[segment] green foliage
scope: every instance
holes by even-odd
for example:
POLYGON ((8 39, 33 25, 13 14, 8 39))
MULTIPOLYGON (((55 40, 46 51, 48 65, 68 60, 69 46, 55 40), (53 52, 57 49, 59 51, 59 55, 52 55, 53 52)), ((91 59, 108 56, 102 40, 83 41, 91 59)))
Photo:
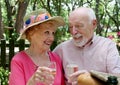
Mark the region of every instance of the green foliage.
MULTIPOLYGON (((116 32, 120 30, 119 26, 120 20, 120 13, 119 8, 120 10, 120 4, 118 2, 119 0, 87 0, 39 0, 30 0, 29 4, 27 8, 26 13, 28 13, 34 10, 41 9, 39 8, 44 8, 48 11, 49 11, 52 16, 59 15, 63 17, 65 20, 67 24, 68 22, 68 20, 69 12, 78 7, 82 6, 86 7, 90 7, 93 8, 96 14, 98 22, 97 31, 96 29, 96 34, 103 36, 107 34, 109 31, 116 32)), ((58 30, 55 41, 55 46, 61 42, 70 38, 70 36, 68 32, 67 26, 66 25, 63 29, 59 30, 58 30)), ((7 12, 5 2, 4 0, 1 0, 2 8, 1 6, 2 12, 2 17, 3 25, 9 27, 9 21, 7 16, 7 12)), ((9 0, 11 7, 15 7, 16 9, 16 14, 14 15, 12 15, 12 26, 14 27, 15 22, 17 17, 16 16, 18 9, 19 2, 21 2, 26 1, 24 0, 9 0)), ((9 30, 4 27, 4 35, 5 39, 9 40, 9 34, 10 36, 9 30)), ((13 30, 12 37, 13 38, 16 40, 18 34, 14 31, 13 30)), ((27 1, 29 0, 26 0, 27 1)))
POLYGON ((0 67, 0 79, 1 83, 0 81, 1 84, 0 85, 8 85, 8 82, 9 70, 6 70, 2 68, 4 67, 0 67))

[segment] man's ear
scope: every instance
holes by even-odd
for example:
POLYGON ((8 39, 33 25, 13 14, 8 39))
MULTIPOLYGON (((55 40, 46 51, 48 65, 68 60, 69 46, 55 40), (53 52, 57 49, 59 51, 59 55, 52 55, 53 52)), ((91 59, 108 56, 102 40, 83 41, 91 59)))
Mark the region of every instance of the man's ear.
POLYGON ((97 19, 93 20, 93 26, 97 26, 97 20, 95 20, 97 19))
POLYGON ((93 20, 92 21, 92 28, 93 30, 96 29, 97 24, 97 20, 95 19, 93 20))

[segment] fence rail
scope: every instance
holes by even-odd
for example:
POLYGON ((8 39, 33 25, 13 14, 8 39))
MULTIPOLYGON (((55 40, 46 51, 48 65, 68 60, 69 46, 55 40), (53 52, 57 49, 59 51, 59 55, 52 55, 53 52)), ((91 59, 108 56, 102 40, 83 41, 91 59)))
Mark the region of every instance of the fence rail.
POLYGON ((25 48, 29 46, 29 44, 25 44, 25 41, 24 40, 20 40, 17 42, 13 39, 9 39, 8 43, 5 39, 2 39, 0 42, 0 66, 1 66, 5 69, 10 69, 10 62, 12 58, 16 52, 16 48, 18 48, 18 51, 24 50, 25 48))
MULTIPOLYGON (((24 40, 19 40, 17 43, 15 40, 11 39, 8 40, 10 41, 6 41, 5 39, 2 39, 0 42, 0 66, 1 66, 5 69, 10 69, 10 62, 12 58, 16 52, 16 48, 17 48, 17 52, 23 50, 29 46, 29 44, 26 44, 24 40)), ((117 46, 119 51, 120 54, 120 46, 117 46)))

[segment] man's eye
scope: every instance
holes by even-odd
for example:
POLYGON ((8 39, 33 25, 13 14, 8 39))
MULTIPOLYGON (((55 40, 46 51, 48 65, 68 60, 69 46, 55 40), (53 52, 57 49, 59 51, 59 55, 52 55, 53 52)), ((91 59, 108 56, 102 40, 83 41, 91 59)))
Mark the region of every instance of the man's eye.
POLYGON ((73 26, 69 26, 69 33, 73 28, 73 26))
POLYGON ((72 28, 72 26, 69 26, 69 28, 72 28))
POLYGON ((78 28, 81 26, 77 25, 74 27, 78 28))
POLYGON ((80 25, 79 26, 79 27, 83 27, 83 24, 82 24, 80 25))

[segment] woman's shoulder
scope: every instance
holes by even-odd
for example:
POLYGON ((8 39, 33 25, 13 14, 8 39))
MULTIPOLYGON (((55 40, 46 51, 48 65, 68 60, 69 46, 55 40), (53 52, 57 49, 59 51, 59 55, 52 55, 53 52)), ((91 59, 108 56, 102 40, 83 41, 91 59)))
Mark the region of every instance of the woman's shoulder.
POLYGON ((25 56, 27 56, 24 51, 21 51, 17 53, 13 56, 12 60, 17 61, 25 60, 27 57, 25 56))
POLYGON ((55 52, 51 52, 51 50, 49 53, 51 60, 59 62, 61 62, 61 60, 59 56, 59 54, 58 56, 55 52))
POLYGON ((53 57, 54 58, 59 58, 59 57, 55 52, 49 51, 49 55, 53 57))

